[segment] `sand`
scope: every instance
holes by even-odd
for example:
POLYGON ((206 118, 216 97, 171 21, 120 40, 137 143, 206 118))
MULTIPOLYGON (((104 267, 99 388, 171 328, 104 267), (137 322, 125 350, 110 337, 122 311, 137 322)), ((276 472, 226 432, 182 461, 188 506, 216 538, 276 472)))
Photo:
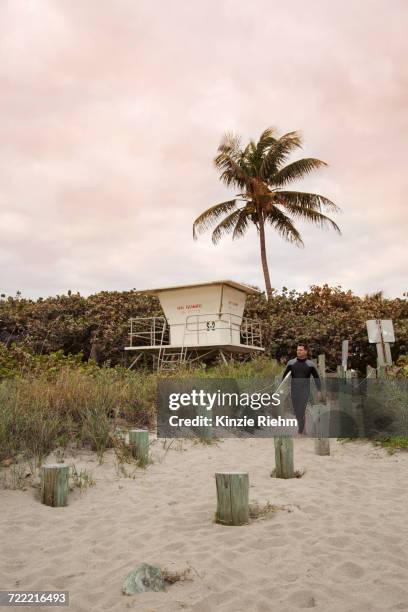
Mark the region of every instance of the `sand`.
POLYGON ((279 611, 286 612, 309 608, 320 611, 367 612, 390 610, 408 610, 408 508, 407 497, 408 453, 391 455, 367 442, 339 443, 333 440, 331 457, 315 456, 313 439, 295 439, 295 468, 307 470, 301 479, 282 480, 269 477, 274 464, 273 439, 239 440, 228 439, 211 446, 178 440, 165 453, 162 440, 152 444, 154 463, 145 470, 137 470, 134 478, 118 478, 111 450, 100 466, 94 453, 83 451, 65 461, 92 471, 97 485, 81 493, 77 489, 70 494, 68 507, 55 509, 40 505, 38 489, 30 487, 25 491, 0 491, 0 530, 1 536, 0 589, 70 590, 70 610, 76 612, 134 610, 149 612, 188 610, 199 612, 279 611), (268 502, 285 507, 267 520, 258 520, 241 527, 221 526, 213 522, 216 498, 214 472, 228 469, 249 471, 250 501, 262 504, 268 502), (129 597, 121 594, 123 578, 142 561, 180 571, 190 566, 192 579, 169 586, 165 593, 145 593, 129 597))

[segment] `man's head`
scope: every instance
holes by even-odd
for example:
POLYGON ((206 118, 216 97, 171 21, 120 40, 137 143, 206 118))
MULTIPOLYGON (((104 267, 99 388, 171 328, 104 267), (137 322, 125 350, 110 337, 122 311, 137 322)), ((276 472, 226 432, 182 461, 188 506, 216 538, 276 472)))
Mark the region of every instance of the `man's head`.
POLYGON ((307 345, 303 343, 299 343, 297 346, 297 358, 301 359, 305 359, 307 358, 308 350, 307 345))

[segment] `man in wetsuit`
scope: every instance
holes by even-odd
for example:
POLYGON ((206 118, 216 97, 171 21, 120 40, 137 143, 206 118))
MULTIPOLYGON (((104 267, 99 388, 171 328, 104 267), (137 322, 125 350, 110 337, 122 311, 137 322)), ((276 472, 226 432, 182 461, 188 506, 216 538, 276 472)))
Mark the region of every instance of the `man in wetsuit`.
POLYGON ((316 386, 318 390, 317 401, 321 401, 321 381, 316 367, 313 361, 307 359, 307 354, 308 350, 306 344, 298 344, 297 349, 297 357, 288 361, 282 380, 286 377, 289 372, 291 373, 291 397, 293 409, 298 422, 298 428, 299 434, 303 434, 305 425, 305 412, 310 393, 310 376, 314 377, 316 386))

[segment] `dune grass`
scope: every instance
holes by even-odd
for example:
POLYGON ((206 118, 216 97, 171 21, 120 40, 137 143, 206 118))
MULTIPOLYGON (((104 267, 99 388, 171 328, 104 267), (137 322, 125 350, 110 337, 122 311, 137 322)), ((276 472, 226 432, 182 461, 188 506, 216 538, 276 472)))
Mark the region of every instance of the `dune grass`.
MULTIPOLYGON (((155 426, 157 381, 164 376, 142 370, 129 371, 119 366, 114 368, 74 363, 59 368, 20 372, 0 382, 0 461, 18 457, 22 460, 31 462, 34 471, 42 463, 49 453, 56 450, 61 454, 71 445, 88 448, 96 451, 101 462, 106 449, 114 445, 116 429, 124 424, 129 427, 150 429, 155 426)), ((199 366, 192 371, 185 367, 167 376, 175 377, 224 378, 245 378, 264 376, 275 376, 280 369, 274 361, 263 356, 244 363, 223 363, 211 368, 199 366)))
POLYGON ((122 369, 94 368, 90 371, 66 368, 51 377, 47 376, 36 376, 17 377, 0 382, 0 460, 20 455, 25 459, 31 459, 38 466, 50 452, 57 448, 61 451, 71 444, 90 448, 97 452, 100 461, 106 449, 112 446, 112 436, 118 422, 123 421, 135 427, 152 427, 154 423, 155 404, 155 381, 153 375, 128 373, 122 369))

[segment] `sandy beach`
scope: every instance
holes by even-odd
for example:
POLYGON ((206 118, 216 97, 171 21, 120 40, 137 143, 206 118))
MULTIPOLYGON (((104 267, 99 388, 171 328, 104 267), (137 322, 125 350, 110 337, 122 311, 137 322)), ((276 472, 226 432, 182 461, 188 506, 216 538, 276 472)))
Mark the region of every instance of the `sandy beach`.
POLYGON ((314 454, 314 440, 305 438, 295 440, 295 469, 306 470, 302 478, 283 480, 269 477, 274 464, 273 440, 225 440, 209 446, 189 441, 175 441, 166 452, 161 440, 154 441, 151 448, 154 463, 144 470, 137 469, 134 478, 118 477, 112 450, 108 452, 102 465, 98 464, 95 453, 82 450, 65 462, 91 471, 97 484, 83 492, 72 491, 67 508, 51 508, 40 504, 38 488, 30 487, 25 491, 1 491, 1 534, 0 585, 2 589, 70 590, 70 610, 77 612, 135 609, 145 612, 191 610, 196 612, 291 611, 307 608, 323 611, 364 612, 391 610, 408 610, 407 493, 408 454, 398 453, 391 455, 369 443, 357 442, 341 444, 333 440, 331 457, 319 457, 314 454), (248 471, 250 479, 250 502, 269 503, 284 507, 267 519, 259 519, 240 527, 221 526, 213 522, 216 500, 214 472, 232 469, 248 471), (168 586, 165 593, 145 593, 129 597, 121 593, 122 579, 142 561, 181 572, 190 566, 190 579, 168 586))

